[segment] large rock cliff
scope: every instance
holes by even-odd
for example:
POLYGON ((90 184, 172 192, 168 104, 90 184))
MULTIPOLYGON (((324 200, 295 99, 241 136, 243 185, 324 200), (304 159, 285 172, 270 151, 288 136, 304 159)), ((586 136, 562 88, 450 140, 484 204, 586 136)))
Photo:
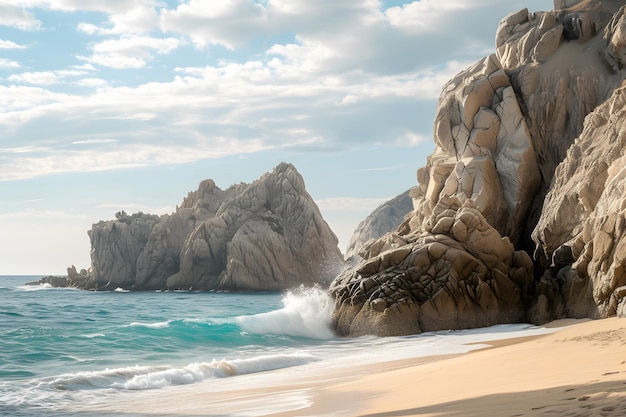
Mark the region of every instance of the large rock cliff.
POLYGON ((104 221, 94 224, 89 232, 91 243, 91 270, 80 274, 70 271, 68 285, 90 289, 107 290, 119 288, 136 290, 174 289, 197 290, 281 290, 302 284, 327 286, 343 266, 343 257, 337 246, 338 240, 322 217, 317 205, 306 191, 303 179, 292 165, 283 163, 251 184, 239 184, 222 191, 212 180, 204 180, 197 191, 191 192, 173 214, 160 216, 139 213, 131 215, 121 212, 116 215, 116 220, 104 221))
POLYGON ((340 335, 405 334, 431 330, 473 327, 527 320, 541 322, 560 317, 602 317, 626 313, 626 140, 625 103, 626 30, 625 1, 556 0, 554 11, 530 13, 525 9, 506 16, 496 30, 496 52, 457 75, 443 87, 434 122, 435 150, 418 174, 418 185, 411 193, 415 210, 396 231, 368 243, 360 252, 364 259, 355 267, 344 271, 330 288, 337 301, 333 322, 340 335))

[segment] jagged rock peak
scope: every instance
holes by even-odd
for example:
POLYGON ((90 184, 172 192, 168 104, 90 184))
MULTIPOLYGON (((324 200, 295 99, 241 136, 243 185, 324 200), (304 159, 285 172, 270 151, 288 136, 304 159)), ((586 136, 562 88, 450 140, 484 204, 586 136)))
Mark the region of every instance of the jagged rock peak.
POLYGON ((185 208, 193 208, 193 206, 198 204, 210 198, 211 194, 215 193, 219 193, 223 191, 215 184, 213 179, 208 179, 200 182, 198 190, 193 191, 189 192, 188 196, 184 200, 180 207, 185 208))
POLYGON ((299 193, 306 193, 304 180, 295 167, 295 166, 289 163, 282 162, 274 168, 271 173, 267 173, 261 178, 264 179, 274 176, 280 177, 285 192, 292 190, 299 193))
POLYGON ((99 222, 89 231, 92 263, 90 273, 77 285, 84 288, 110 290, 118 287, 135 290, 172 289, 213 290, 281 290, 300 285, 328 285, 343 266, 343 257, 337 246, 338 240, 322 217, 318 207, 305 189, 304 181, 293 165, 282 163, 273 170, 250 184, 241 183, 222 190, 211 180, 202 181, 196 191, 190 192, 173 214, 161 216, 138 214, 117 216, 117 220, 99 222))

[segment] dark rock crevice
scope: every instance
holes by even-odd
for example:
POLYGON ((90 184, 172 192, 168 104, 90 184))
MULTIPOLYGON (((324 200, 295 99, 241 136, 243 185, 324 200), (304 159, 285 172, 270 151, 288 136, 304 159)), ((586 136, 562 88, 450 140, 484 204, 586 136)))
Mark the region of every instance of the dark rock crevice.
POLYGON ((334 322, 339 333, 349 335, 372 334, 400 334, 439 329, 473 327, 527 320, 538 323, 561 317, 603 317, 626 314, 626 141, 624 88, 626 53, 626 21, 623 1, 568 1, 554 11, 530 13, 525 9, 505 17, 496 32, 496 53, 468 68, 443 87, 434 124, 436 150, 418 172, 419 185, 410 192, 415 209, 399 229, 365 245, 360 252, 362 261, 339 276, 330 289, 337 299, 334 322))

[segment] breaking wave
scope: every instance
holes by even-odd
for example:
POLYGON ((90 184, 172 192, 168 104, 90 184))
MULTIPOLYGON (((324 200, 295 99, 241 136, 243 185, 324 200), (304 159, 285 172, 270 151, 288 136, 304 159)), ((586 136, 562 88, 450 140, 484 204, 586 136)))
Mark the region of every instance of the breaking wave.
POLYGON ((307 288, 301 287, 296 290, 288 292, 282 298, 283 308, 269 312, 246 316, 240 316, 236 318, 236 323, 245 331, 250 333, 268 335, 282 335, 324 340, 329 340, 335 338, 330 325, 333 309, 333 305, 330 297, 327 292, 318 287, 307 288))
POLYGON ((222 378, 274 370, 301 365, 320 360, 317 356, 305 353, 281 353, 247 358, 228 360, 214 360, 210 362, 192 363, 182 367, 150 366, 139 366, 108 369, 101 371, 70 373, 51 378, 47 378, 36 382, 38 388, 53 388, 57 390, 70 391, 102 389, 141 390, 161 388, 169 386, 192 384, 212 378, 222 378))

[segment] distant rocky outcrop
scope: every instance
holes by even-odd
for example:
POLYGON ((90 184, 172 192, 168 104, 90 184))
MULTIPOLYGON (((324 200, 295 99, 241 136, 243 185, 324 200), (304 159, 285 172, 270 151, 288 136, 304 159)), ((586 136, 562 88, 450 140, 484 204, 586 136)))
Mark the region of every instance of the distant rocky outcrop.
POLYGON ((317 206, 305 189, 304 181, 293 165, 283 163, 251 184, 240 183, 222 191, 212 180, 202 181, 197 191, 189 193, 175 213, 161 216, 139 213, 129 215, 122 211, 116 214, 116 220, 102 221, 93 225, 89 232, 92 264, 90 270, 81 275, 74 269, 68 275, 68 284, 85 289, 110 290, 118 288, 134 290, 181 289, 187 290, 276 291, 296 286, 318 284, 327 286, 343 266, 343 257, 337 246, 338 240, 323 218, 317 206))
POLYGON ((411 190, 408 190, 379 206, 358 225, 349 242, 345 255, 346 259, 356 259, 361 248, 373 239, 377 239, 390 232, 398 228, 404 220, 405 216, 413 210, 412 200, 409 194, 411 190))
POLYGON ((364 259, 355 267, 344 271, 333 283, 331 291, 337 301, 333 323, 341 335, 377 334, 382 335, 415 333, 428 330, 465 328, 528 320, 538 323, 561 317, 603 317, 626 313, 626 95, 626 30, 625 1, 556 0, 554 11, 531 13, 526 9, 505 16, 496 31, 496 52, 457 75, 443 87, 434 124, 435 150, 418 174, 418 185, 411 193, 415 210, 397 230, 367 244, 360 252, 364 259))

